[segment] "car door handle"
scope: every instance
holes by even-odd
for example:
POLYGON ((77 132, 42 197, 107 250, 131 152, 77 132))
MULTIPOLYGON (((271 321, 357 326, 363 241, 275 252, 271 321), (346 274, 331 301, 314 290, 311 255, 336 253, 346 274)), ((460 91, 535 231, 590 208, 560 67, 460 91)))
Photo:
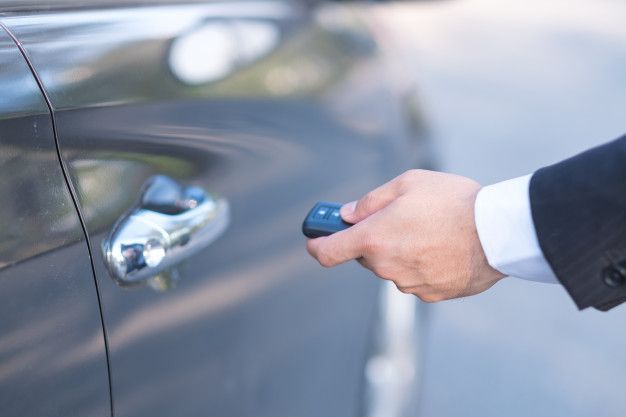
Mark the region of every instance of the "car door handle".
POLYGON ((229 205, 225 199, 215 197, 198 187, 183 187, 168 177, 160 175, 151 178, 145 186, 138 206, 128 214, 121 218, 102 245, 105 262, 112 277, 121 285, 133 285, 140 284, 168 269, 173 267, 185 259, 205 248, 219 237, 229 225, 229 205))

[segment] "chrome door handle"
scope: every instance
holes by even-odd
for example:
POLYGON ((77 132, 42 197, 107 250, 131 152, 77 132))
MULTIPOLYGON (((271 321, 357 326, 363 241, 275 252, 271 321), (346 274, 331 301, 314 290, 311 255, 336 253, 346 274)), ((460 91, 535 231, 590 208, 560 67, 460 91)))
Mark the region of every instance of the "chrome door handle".
POLYGON ((102 246, 105 262, 110 273, 115 280, 122 285, 140 284, 174 266, 190 256, 205 248, 222 234, 229 224, 229 206, 225 199, 215 197, 197 187, 182 187, 170 178, 163 176, 157 176, 150 179, 142 195, 141 201, 137 208, 119 221, 102 246))

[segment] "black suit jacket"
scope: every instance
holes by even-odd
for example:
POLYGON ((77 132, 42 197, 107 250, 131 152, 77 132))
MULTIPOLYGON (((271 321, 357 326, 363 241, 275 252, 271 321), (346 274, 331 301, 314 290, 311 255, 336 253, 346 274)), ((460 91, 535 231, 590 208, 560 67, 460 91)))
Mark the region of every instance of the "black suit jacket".
POLYGON ((541 249, 556 275, 580 309, 591 306, 604 311, 608 310, 626 301, 626 135, 614 141, 590 150, 559 163, 541 169, 534 174, 530 183, 530 196, 533 219, 541 249))

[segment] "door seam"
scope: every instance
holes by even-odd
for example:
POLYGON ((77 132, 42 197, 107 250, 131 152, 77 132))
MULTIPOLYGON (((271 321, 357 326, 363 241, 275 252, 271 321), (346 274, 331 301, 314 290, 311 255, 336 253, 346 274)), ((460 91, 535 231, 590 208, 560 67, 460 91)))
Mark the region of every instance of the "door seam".
POLYGON ((69 174, 69 170, 62 155, 58 138, 54 107, 36 70, 29 57, 27 52, 19 40, 7 26, 0 20, 0 26, 8 35, 12 40, 20 52, 31 72, 44 99, 50 115, 56 152, 61 168, 66 185, 67 186, 79 220, 86 242, 92 274, 95 286, 101 323, 102 328, 106 359, 111 417, 115 416, 112 386, 112 380, 110 360, 110 352, 108 340, 108 336, 105 323, 99 285, 96 275, 94 260, 92 253, 92 248, 85 221, 81 209, 76 190, 69 174))

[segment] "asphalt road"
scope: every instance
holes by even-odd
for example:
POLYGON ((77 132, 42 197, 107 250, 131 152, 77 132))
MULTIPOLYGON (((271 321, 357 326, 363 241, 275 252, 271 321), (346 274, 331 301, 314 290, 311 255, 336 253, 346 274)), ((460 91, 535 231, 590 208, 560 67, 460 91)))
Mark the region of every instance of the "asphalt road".
MULTIPOLYGON (((623 0, 525 0, 454 0, 398 4, 379 18, 396 38, 397 50, 407 64, 407 71, 414 82, 444 170, 470 176, 485 184, 520 175, 621 135, 626 129, 626 5, 623 0)), ((591 309, 579 312, 561 286, 528 282, 508 277, 486 293, 470 298, 437 304, 431 307, 421 403, 422 417, 515 416, 625 416, 623 397, 626 376, 626 309, 624 305, 604 314, 591 309)))

